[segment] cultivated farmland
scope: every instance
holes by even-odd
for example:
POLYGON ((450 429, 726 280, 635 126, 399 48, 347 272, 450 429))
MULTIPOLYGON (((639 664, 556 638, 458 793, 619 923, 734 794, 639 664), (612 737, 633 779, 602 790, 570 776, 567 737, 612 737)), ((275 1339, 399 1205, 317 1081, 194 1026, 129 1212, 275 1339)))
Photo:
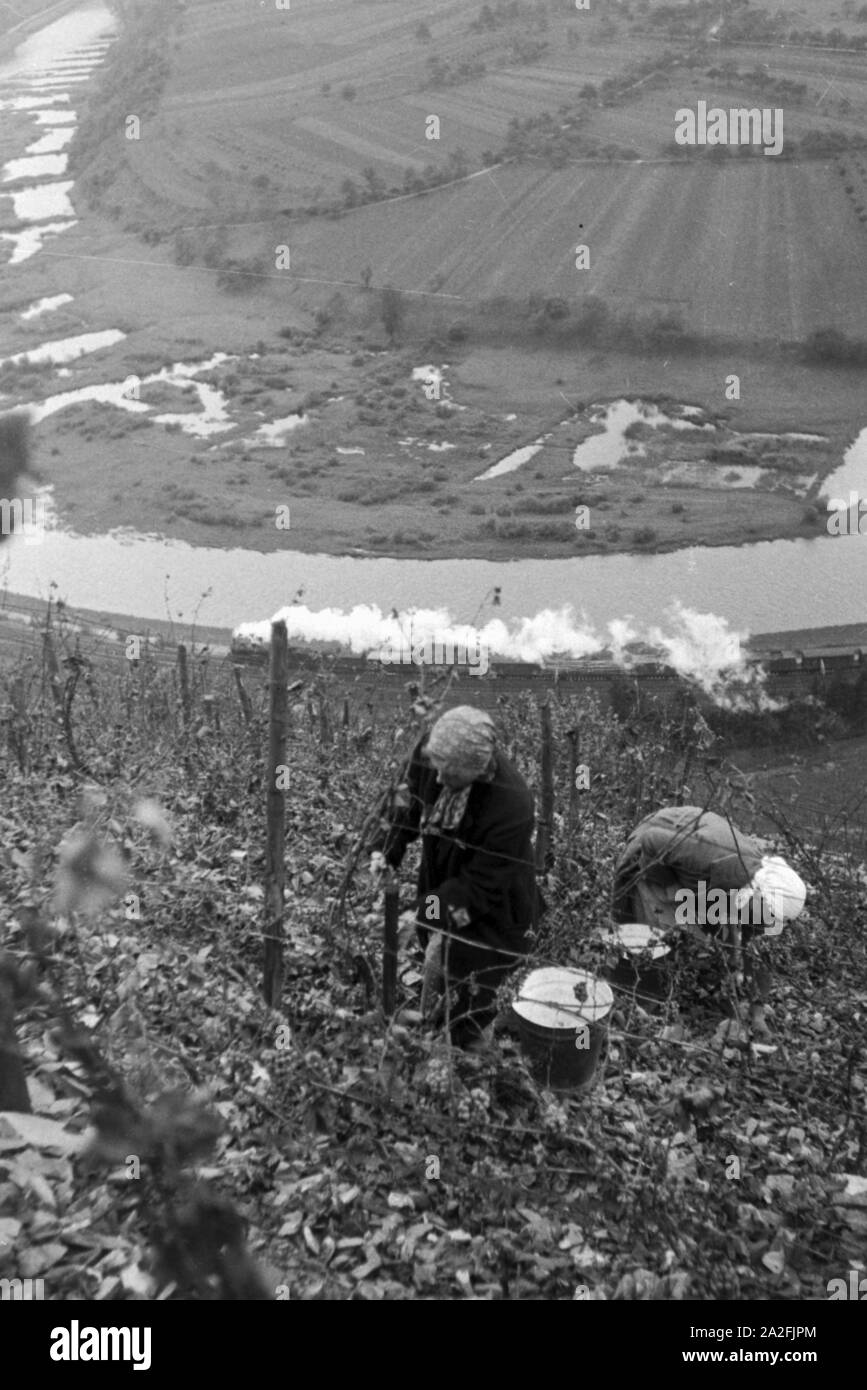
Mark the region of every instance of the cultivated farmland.
POLYGON ((462 301, 501 295, 518 299, 533 291, 574 302, 591 293, 618 309, 676 309, 687 327, 710 337, 792 340, 828 322, 856 336, 867 332, 863 287, 867 273, 867 236, 835 170, 818 163, 799 165, 756 159, 713 167, 706 164, 579 166, 558 173, 537 167, 497 169, 458 186, 399 204, 364 208, 337 222, 310 222, 293 228, 292 241, 298 276, 357 282, 363 265, 371 263, 377 283, 390 281, 408 291, 438 291, 462 301), (575 270, 575 246, 580 242, 590 247, 590 271, 575 270))
POLYGON ((171 70, 151 137, 126 150, 128 169, 117 190, 130 223, 156 232, 226 226, 221 247, 206 254, 189 245, 186 260, 214 263, 227 254, 257 273, 268 269, 277 243, 291 246, 293 280, 308 303, 319 303, 322 286, 355 287, 368 267, 375 287, 390 282, 408 292, 439 293, 463 313, 468 299, 557 297, 571 306, 592 293, 617 313, 659 312, 710 340, 762 343, 797 340, 821 326, 861 335, 867 249, 857 150, 823 158, 713 157, 673 145, 674 111, 702 100, 724 106, 783 102, 788 142, 833 129, 853 141, 863 125, 864 99, 854 85, 860 56, 792 49, 769 65, 766 50, 675 39, 615 7, 608 18, 564 6, 527 7, 480 30, 476 11, 442 0, 420 18, 391 3, 313 5, 244 18, 227 2, 188 5, 172 54, 171 70), (537 158, 493 162, 508 141, 509 121, 525 124, 560 109, 561 117, 530 136, 531 150, 559 140, 561 169, 537 158), (418 196, 396 196, 427 169, 471 178, 418 196), (610 93, 604 83, 645 68, 627 92, 610 93), (592 162, 580 157, 582 146, 625 156, 592 162), (457 81, 461 65, 481 64, 481 77, 457 81), (589 246, 589 270, 576 269, 575 247, 589 246), (425 139, 426 121, 436 115, 439 139, 425 139), (529 34, 545 48, 541 55, 526 49, 529 34), (309 219, 310 206, 333 214, 309 219))
POLYGON ((401 5, 336 1, 279 12, 267 7, 250 17, 232 0, 189 3, 172 51, 171 72, 151 137, 124 151, 133 179, 122 187, 127 209, 138 204, 143 220, 184 207, 197 208, 221 182, 222 200, 296 206, 337 194, 345 178, 357 179, 367 165, 387 182, 400 181, 408 169, 445 165, 451 153, 460 149, 476 167, 484 151, 500 148, 512 118, 525 119, 574 100, 581 86, 615 78, 644 53, 641 43, 607 40, 601 16, 565 5, 548 9, 537 41, 547 46, 538 58, 528 59, 525 48, 531 5, 523 0, 520 19, 483 33, 472 31, 477 8, 442 0, 426 6, 424 18, 431 38, 418 38, 419 14, 401 5), (426 138, 426 118, 434 113, 441 122, 440 139, 426 138), (484 70, 471 80, 460 77, 461 65, 484 70))

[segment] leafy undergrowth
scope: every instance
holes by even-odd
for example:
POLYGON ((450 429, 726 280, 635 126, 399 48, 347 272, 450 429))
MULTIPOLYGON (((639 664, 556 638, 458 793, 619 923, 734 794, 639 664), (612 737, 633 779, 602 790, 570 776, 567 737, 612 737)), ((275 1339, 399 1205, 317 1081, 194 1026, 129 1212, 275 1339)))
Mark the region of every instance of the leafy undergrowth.
MULTIPOLYGON (((217 1286, 168 1259, 193 1211, 216 1211, 212 1251, 235 1271, 234 1296, 304 1299, 826 1299, 828 1282, 864 1260, 865 1070, 859 1050, 867 1008, 864 888, 853 866, 831 862, 786 832, 786 851, 812 887, 808 911, 769 952, 775 970, 765 1033, 753 1034, 728 986, 726 965, 694 948, 679 959, 671 1000, 647 1011, 620 992, 591 1090, 558 1096, 536 1084, 509 1031, 483 1057, 458 1054, 413 1021, 384 1023, 379 1000, 382 910, 364 871, 358 835, 421 726, 423 701, 397 727, 352 702, 346 728, 322 677, 294 689, 288 756, 284 1012, 262 1003, 265 688, 247 674, 252 722, 243 719, 228 669, 194 663, 190 722, 178 713, 175 669, 142 662, 114 672, 84 670, 83 695, 60 716, 36 664, 7 686, 7 741, 0 863, 0 924, 8 956, 21 966, 31 955, 33 921, 43 924, 36 975, 52 984, 20 1007, 18 1031, 35 1115, 0 1116, 0 1278, 43 1278, 47 1299, 147 1299, 215 1296, 217 1286), (94 1108, 93 1076, 57 1024, 58 997, 149 1117, 146 1127, 122 1106, 94 1108), (101 845, 82 869, 68 845, 101 845), (229 1214, 241 1212, 247 1241, 229 1214)), ((553 702, 556 791, 552 863, 544 884, 548 909, 536 963, 600 965, 612 863, 629 824, 657 804, 688 794, 703 745, 701 720, 687 704, 681 715, 620 722, 591 702, 553 702), (569 807, 567 731, 577 726, 592 784, 569 807)), ((507 746, 538 793, 538 713, 527 698, 500 708, 507 746)), ((417 1005, 417 971, 403 958, 400 1005, 417 1005)), ((749 830, 749 814, 720 779, 716 797, 749 830)), ((402 875, 405 909, 412 905, 412 864, 402 875)))

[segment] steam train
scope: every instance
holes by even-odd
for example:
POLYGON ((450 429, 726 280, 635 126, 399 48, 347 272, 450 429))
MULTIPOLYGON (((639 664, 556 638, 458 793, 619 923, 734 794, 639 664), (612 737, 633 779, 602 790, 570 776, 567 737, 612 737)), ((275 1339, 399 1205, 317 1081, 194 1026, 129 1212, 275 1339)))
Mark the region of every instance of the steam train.
MULTIPOLYGON (((625 677, 643 682, 679 680, 679 672, 650 649, 630 652, 628 663, 621 664, 604 655, 580 658, 552 657, 536 663, 492 656, 484 674, 459 665, 460 673, 471 681, 564 684, 609 681, 625 677)), ((801 680, 806 684, 819 679, 858 675, 867 665, 867 647, 816 646, 803 648, 747 650, 747 667, 763 668, 768 676, 801 680)), ((290 670, 300 672, 324 671, 345 680, 376 677, 389 682, 408 682, 420 669, 412 664, 384 664, 377 655, 351 655, 337 649, 336 644, 289 645, 290 670)), ((257 666, 267 665, 268 647, 236 638, 232 640, 231 659, 235 662, 257 666)), ((452 666, 424 663, 427 674, 449 670, 452 666)))

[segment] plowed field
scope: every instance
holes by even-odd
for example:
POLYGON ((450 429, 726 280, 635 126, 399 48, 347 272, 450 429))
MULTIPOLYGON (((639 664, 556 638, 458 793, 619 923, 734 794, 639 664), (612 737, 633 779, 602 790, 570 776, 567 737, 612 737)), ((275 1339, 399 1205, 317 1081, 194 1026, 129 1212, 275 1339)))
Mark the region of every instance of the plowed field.
POLYGON ((337 222, 316 221, 293 229, 293 266, 298 275, 355 281, 368 262, 378 283, 390 281, 407 290, 432 290, 468 299, 498 295, 524 297, 534 290, 573 301, 592 292, 614 308, 679 308, 686 325, 707 334, 791 340, 830 323, 859 337, 867 331, 867 236, 835 170, 817 162, 798 164, 757 159, 723 164, 575 166, 565 171, 504 167, 418 199, 360 209, 337 222), (575 269, 575 246, 581 241, 590 247, 590 269, 575 269))

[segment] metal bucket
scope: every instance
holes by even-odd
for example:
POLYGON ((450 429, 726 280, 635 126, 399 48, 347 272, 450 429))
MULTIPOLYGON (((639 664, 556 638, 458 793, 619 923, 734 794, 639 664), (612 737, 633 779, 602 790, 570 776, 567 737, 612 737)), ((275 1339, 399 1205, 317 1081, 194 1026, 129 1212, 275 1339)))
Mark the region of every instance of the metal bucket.
POLYGON ((533 971, 523 981, 511 1009, 517 1024, 522 1050, 538 1083, 556 1091, 586 1090, 592 1083, 614 999, 610 986, 586 971, 566 968, 550 967, 533 971))
POLYGON ((628 993, 645 1007, 656 1007, 669 998, 671 993, 670 948, 665 942, 661 932, 645 924, 630 923, 616 926, 606 936, 606 940, 616 953, 613 964, 603 971, 604 977, 614 988, 628 993))

